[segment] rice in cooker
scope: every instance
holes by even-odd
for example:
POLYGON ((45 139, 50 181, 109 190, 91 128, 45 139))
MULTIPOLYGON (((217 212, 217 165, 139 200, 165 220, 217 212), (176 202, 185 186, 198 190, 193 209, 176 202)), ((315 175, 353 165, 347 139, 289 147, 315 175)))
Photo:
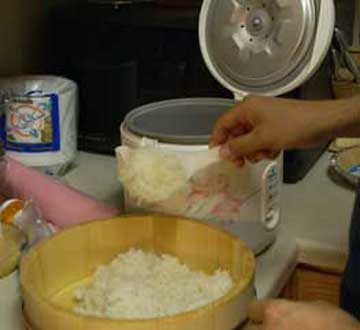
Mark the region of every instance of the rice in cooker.
POLYGON ((163 255, 159 256, 136 249, 132 249, 127 252, 119 255, 108 265, 98 267, 93 280, 88 284, 81 286, 75 290, 75 297, 77 304, 75 311, 80 314, 119 319, 143 319, 168 316, 195 309, 208 304, 224 296, 233 286, 233 281, 227 271, 217 270, 212 276, 201 272, 190 271, 186 265, 180 263, 177 258, 169 255, 163 255))
POLYGON ((132 197, 136 197, 139 203, 144 203, 149 204, 163 201, 167 199, 180 191, 186 190, 188 184, 185 171, 181 163, 175 155, 158 150, 144 148, 132 150, 130 153, 129 159, 119 167, 119 172, 122 182, 132 197))

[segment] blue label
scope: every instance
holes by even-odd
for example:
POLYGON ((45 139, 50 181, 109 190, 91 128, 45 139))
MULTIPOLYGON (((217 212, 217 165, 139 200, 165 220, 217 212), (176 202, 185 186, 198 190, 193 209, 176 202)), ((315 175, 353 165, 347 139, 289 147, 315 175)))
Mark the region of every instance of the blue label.
POLYGON ((349 171, 352 175, 356 176, 359 176, 360 178, 360 164, 359 164, 355 166, 353 166, 352 169, 351 167, 349 171))
POLYGON ((0 124, 1 128, 1 136, 4 141, 6 150, 34 153, 43 152, 56 151, 60 151, 60 138, 59 101, 58 94, 40 95, 34 92, 23 97, 17 97, 11 100, 8 104, 5 115, 0 124))

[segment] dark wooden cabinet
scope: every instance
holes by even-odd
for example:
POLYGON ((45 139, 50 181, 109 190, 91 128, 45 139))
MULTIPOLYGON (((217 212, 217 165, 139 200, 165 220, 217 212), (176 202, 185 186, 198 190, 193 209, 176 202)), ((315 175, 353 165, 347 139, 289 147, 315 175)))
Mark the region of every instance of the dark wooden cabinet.
POLYGON ((339 296, 341 277, 341 273, 336 271, 318 269, 315 267, 309 267, 305 265, 299 265, 296 269, 283 290, 280 296, 282 298, 298 301, 323 301, 338 305, 339 296))

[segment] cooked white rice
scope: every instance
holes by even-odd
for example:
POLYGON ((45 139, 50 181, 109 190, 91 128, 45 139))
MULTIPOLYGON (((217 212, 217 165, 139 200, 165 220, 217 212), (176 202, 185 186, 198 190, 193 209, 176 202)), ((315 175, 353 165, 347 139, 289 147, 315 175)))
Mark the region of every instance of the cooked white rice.
POLYGON ((201 272, 190 271, 186 265, 180 264, 177 258, 167 255, 157 256, 151 253, 146 253, 141 250, 131 249, 127 253, 121 254, 107 266, 100 266, 97 270, 93 281, 89 284, 78 288, 75 292, 75 298, 78 304, 74 311, 82 314, 112 318, 137 319, 142 319, 167 316, 189 311, 205 305, 225 295, 233 287, 233 282, 228 272, 218 270, 211 276, 201 272))
POLYGON ((157 203, 168 199, 181 191, 186 190, 188 184, 185 170, 178 158, 173 154, 152 148, 138 148, 131 151, 129 159, 119 167, 119 173, 122 183, 131 197, 137 199, 139 203, 157 203))

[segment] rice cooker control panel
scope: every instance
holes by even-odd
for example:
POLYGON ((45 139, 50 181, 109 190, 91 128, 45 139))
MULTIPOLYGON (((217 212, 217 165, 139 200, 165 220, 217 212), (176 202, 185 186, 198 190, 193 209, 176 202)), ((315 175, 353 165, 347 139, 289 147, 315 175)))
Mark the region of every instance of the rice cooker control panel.
POLYGON ((272 230, 276 228, 279 222, 280 218, 280 196, 281 176, 279 167, 276 162, 273 162, 267 166, 263 174, 262 181, 262 212, 261 216, 264 227, 268 230, 272 230))

